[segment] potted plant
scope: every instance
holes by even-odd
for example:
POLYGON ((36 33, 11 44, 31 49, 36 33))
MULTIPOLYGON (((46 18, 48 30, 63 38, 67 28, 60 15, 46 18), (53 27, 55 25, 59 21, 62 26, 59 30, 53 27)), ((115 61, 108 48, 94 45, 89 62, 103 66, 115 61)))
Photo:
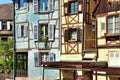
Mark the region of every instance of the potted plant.
POLYGON ((111 36, 111 34, 109 33, 105 33, 105 36, 111 36))
POLYGON ((41 37, 41 39, 44 43, 45 49, 47 47, 48 35, 45 35, 41 37))

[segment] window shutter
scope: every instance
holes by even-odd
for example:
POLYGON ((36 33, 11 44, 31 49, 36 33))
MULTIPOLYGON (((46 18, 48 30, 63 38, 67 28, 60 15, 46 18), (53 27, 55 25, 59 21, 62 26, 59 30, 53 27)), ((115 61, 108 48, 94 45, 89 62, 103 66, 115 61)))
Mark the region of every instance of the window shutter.
POLYGON ((49 1, 48 5, 49 3, 49 7, 48 7, 50 12, 54 11, 54 0, 49 0, 49 1))
POLYGON ((81 37, 80 39, 81 35, 80 32, 80 28, 78 28, 77 31, 77 41, 81 41, 81 37))
POLYGON ((10 21, 7 21, 7 30, 10 30, 10 21))
POLYGON ((52 62, 56 61, 56 54, 53 52, 51 52, 50 55, 50 62, 52 62))
POLYGON ((26 24, 24 27, 24 35, 23 33, 24 37, 26 37, 28 36, 28 26, 26 24))
POLYGON ((38 12, 38 0, 33 0, 33 7, 34 11, 33 9, 34 13, 36 13, 38 12))
POLYGON ((2 30, 2 22, 0 20, 0 30, 2 30))
POLYGON ((28 0, 24 0, 24 7, 27 7, 28 5, 28 0))
POLYGON ((68 42, 68 30, 65 30, 64 37, 65 42, 68 42))
POLYGON ((15 9, 18 9, 19 8, 18 4, 18 0, 14 0, 15 2, 15 9))
POLYGON ((64 3, 64 14, 67 15, 68 15, 69 12, 67 11, 69 11, 68 6, 69 3, 64 3))
POLYGON ((39 25, 35 24, 33 30, 34 28, 33 34, 34 32, 34 41, 38 41, 38 26, 39 25))
POLYGON ((78 11, 81 12, 82 12, 82 2, 80 0, 78 3, 78 11))
POLYGON ((18 26, 18 37, 22 37, 22 34, 21 27, 18 26))
POLYGON ((106 32, 106 23, 105 23, 106 21, 106 17, 102 17, 100 20, 101 28, 101 36, 105 36, 104 35, 106 32))
POLYGON ((50 41, 54 41, 55 35, 55 25, 53 24, 49 24, 48 29, 48 40, 50 41))
POLYGON ((40 65, 39 66, 40 62, 39 64, 40 60, 39 62, 40 58, 39 60, 39 54, 40 53, 36 52, 34 54, 34 61, 35 67, 39 67, 40 65))

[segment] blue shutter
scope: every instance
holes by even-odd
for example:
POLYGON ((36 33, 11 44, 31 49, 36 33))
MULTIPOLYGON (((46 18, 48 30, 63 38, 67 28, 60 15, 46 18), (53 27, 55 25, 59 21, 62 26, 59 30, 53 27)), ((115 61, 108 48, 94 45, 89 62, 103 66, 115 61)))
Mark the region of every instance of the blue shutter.
POLYGON ((49 0, 48 4, 50 5, 48 7, 50 12, 54 11, 54 2, 55 4, 54 0, 49 0))
POLYGON ((28 25, 25 25, 24 28, 24 37, 27 37, 28 35, 28 25))
POLYGON ((24 0, 24 7, 27 7, 28 5, 28 0, 24 0))
POLYGON ((48 27, 48 40, 50 41, 54 41, 55 35, 55 25, 50 23, 48 27))
POLYGON ((19 8, 18 4, 18 0, 14 0, 15 2, 15 9, 18 9, 19 8))
POLYGON ((40 60, 39 62, 40 58, 39 60, 39 54, 40 53, 36 52, 34 54, 34 61, 35 67, 39 67, 40 65, 39 66, 40 62, 39 64, 40 60))
POLYGON ((33 12, 36 13, 38 12, 38 0, 33 0, 33 12))
POLYGON ((34 28, 33 34, 34 32, 34 41, 38 41, 38 26, 39 25, 35 24, 33 30, 34 28))
POLYGON ((56 61, 56 56, 54 52, 51 52, 50 55, 50 62, 52 62, 56 61))

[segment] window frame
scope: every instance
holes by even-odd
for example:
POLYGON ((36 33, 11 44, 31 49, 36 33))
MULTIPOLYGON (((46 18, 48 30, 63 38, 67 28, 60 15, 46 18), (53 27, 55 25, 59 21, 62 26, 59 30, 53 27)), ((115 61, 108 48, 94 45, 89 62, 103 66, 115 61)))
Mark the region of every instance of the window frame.
POLYGON ((2 30, 7 30, 7 25, 7 21, 3 21, 1 22, 2 30), (6 24, 6 25, 2 25, 5 24, 6 24))
POLYGON ((74 1, 76 0, 71 0, 69 1, 64 3, 64 15, 70 15, 80 13, 82 13, 82 2, 83 1, 79 0, 74 1), (78 7, 76 8, 78 8, 77 12, 71 13, 70 12, 70 4, 74 2, 78 2, 78 7))
POLYGON ((28 23, 20 23, 22 24, 18 24, 17 27, 17 37, 19 38, 23 38, 28 37, 28 23), (26 26, 26 24, 27 24, 27 25, 26 26))
POLYGON ((107 23, 108 27, 107 28, 107 32, 111 34, 118 34, 120 31, 120 26, 119 28, 120 22, 119 23, 120 19, 120 16, 118 15, 111 15, 113 16, 108 16, 107 19, 107 23), (112 28, 111 27, 112 32, 109 32, 109 28, 110 30, 109 26, 110 22, 109 21, 111 17, 112 20, 111 24, 113 25, 111 26, 112 28), (118 26, 117 26, 115 27, 116 23, 115 19, 118 18, 118 21, 117 19, 118 26), (116 33, 115 29, 117 27, 119 31, 117 32, 116 33))
POLYGON ((70 29, 66 29, 64 32, 64 41, 67 42, 80 42, 81 40, 81 32, 80 28, 68 28, 70 29), (72 34, 70 34, 71 30, 76 30, 76 32, 77 36, 75 40, 70 39, 70 38, 72 34))
POLYGON ((39 26, 38 30, 39 36, 38 37, 40 41, 40 42, 44 42, 44 38, 47 39, 47 43, 48 41, 48 23, 39 23, 38 28, 39 26), (44 30, 42 35, 42 29, 43 27, 45 31, 44 30), (46 27, 47 27, 47 28, 46 29, 46 27), (46 31, 47 31, 47 32, 46 33, 46 31))
POLYGON ((75 13, 78 13, 78 8, 79 8, 79 5, 78 4, 80 3, 78 1, 71 1, 71 2, 69 2, 69 12, 70 14, 75 14, 75 13), (72 8, 72 4, 73 4, 73 9, 71 9, 72 8), (77 3, 77 6, 76 6, 76 3, 77 3), (77 9, 77 12, 76 9, 77 9), (72 11, 74 11, 72 12, 72 11), (77 8, 76 7, 77 7, 77 8))

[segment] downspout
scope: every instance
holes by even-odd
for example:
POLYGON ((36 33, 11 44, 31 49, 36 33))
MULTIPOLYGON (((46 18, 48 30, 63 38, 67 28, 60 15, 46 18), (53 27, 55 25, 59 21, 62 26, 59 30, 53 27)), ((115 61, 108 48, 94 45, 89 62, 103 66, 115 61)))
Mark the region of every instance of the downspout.
POLYGON ((85 17, 84 19, 85 15, 85 0, 82 0, 82 8, 83 18, 82 29, 83 27, 82 32, 82 57, 83 59, 84 51, 84 33, 85 21, 85 17))
POLYGON ((15 80, 16 74, 16 61, 17 63, 16 58, 16 51, 15 53, 16 50, 15 41, 16 43, 15 38, 15 0, 13 0, 13 55, 14 59, 12 60, 14 60, 13 69, 13 80, 15 80))

